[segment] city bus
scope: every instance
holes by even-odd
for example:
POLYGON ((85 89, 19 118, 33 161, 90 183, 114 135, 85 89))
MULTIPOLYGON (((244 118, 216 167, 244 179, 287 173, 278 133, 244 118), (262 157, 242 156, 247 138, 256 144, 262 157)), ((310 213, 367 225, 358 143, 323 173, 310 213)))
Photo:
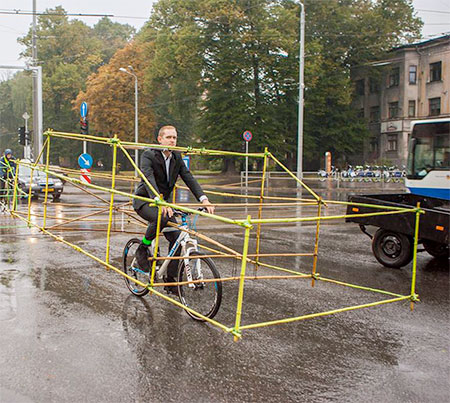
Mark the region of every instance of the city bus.
POLYGON ((441 118, 437 119, 420 120, 412 122, 412 130, 409 142, 409 147, 407 169, 407 173, 405 184, 409 191, 413 194, 421 196, 432 197, 446 200, 450 200, 450 118, 441 118))

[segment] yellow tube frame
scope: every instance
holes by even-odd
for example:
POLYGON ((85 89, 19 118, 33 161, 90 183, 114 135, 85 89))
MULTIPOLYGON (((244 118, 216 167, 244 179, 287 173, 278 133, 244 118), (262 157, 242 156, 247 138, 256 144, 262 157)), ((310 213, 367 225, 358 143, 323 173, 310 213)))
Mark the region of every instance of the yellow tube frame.
MULTIPOLYGON (((154 189, 134 162, 126 148, 131 146, 163 148, 159 145, 136 144, 128 142, 121 142, 116 135, 112 140, 100 137, 48 131, 46 141, 37 160, 38 162, 45 148, 47 153, 45 166, 41 168, 38 163, 30 164, 33 173, 36 168, 46 173, 46 191, 42 226, 31 222, 31 193, 28 202, 28 211, 25 218, 20 211, 16 211, 16 203, 11 213, 15 217, 26 222, 29 227, 34 226, 46 234, 93 259, 93 260, 144 287, 148 288, 150 292, 204 319, 211 324, 233 335, 235 340, 241 339, 244 330, 292 322, 400 301, 410 300, 411 310, 418 299, 415 288, 416 284, 417 252, 420 216, 423 212, 418 204, 416 208, 402 208, 356 203, 323 200, 305 184, 293 174, 266 149, 262 154, 254 153, 249 156, 264 159, 260 196, 250 196, 259 199, 257 219, 252 220, 250 215, 244 220, 235 220, 215 214, 204 213, 175 203, 175 196, 170 204, 161 198, 152 199, 137 196, 115 189, 116 180, 117 150, 121 150, 138 173, 139 179, 143 180, 153 193, 158 196, 156 189, 154 189), (227 224, 235 225, 245 228, 244 240, 242 254, 233 252, 224 257, 223 253, 211 248, 204 247, 219 254, 214 257, 241 259, 241 269, 239 277, 238 293, 234 326, 229 327, 215 320, 203 317, 200 313, 157 291, 156 288, 165 285, 161 283, 155 284, 156 261, 165 259, 157 257, 162 213, 162 207, 174 207, 181 210, 211 218, 227 224), (317 265, 320 225, 321 221, 354 217, 365 217, 392 214, 415 214, 413 269, 410 295, 402 295, 387 291, 344 282, 324 277, 317 273, 317 265), (279 278, 292 278, 310 278, 312 286, 319 281, 389 296, 389 299, 353 306, 288 318, 250 324, 241 324, 244 302, 245 280, 267 280, 279 278), (48 178, 50 174, 70 182, 78 187, 95 189, 111 193, 109 202, 91 192, 93 196, 108 204, 108 209, 100 209, 100 211, 109 210, 107 236, 106 255, 104 261, 79 247, 50 232, 46 226, 47 222, 48 178), (155 241, 155 250, 152 263, 152 270, 149 284, 145 284, 131 277, 109 263, 113 215, 114 211, 126 211, 114 206, 114 198, 116 194, 145 201, 158 207, 157 234, 155 241), (50 170, 49 164, 50 148, 50 136, 113 145, 113 164, 111 176, 111 189, 92 184, 85 184, 74 178, 67 178, 50 170), (305 222, 316 221, 316 232, 313 253, 293 253, 298 256, 309 256, 313 258, 311 275, 259 261, 261 257, 278 254, 260 254, 261 228, 263 224, 305 222), (264 196, 265 176, 269 157, 306 189, 315 199, 281 198, 264 196), (317 215, 313 217, 294 217, 271 219, 262 219, 262 213, 265 199, 270 200, 276 199, 293 201, 317 205, 317 215), (333 204, 371 207, 380 211, 370 213, 326 216, 322 215, 322 205, 327 207, 328 203, 333 204), (247 263, 291 274, 274 276, 246 276, 247 263), (256 254, 248 254, 250 234, 254 224, 257 224, 256 245, 256 254)), ((196 149, 180 147, 174 147, 170 149, 196 154, 246 156, 244 153, 223 152, 215 150, 196 149)), ((233 197, 243 197, 245 196, 221 192, 210 193, 233 197)), ((16 171, 14 201, 17 197, 17 173, 16 171)), ((232 281, 235 277, 227 277, 216 281, 232 281)), ((37 213, 32 217, 39 217, 37 213)))

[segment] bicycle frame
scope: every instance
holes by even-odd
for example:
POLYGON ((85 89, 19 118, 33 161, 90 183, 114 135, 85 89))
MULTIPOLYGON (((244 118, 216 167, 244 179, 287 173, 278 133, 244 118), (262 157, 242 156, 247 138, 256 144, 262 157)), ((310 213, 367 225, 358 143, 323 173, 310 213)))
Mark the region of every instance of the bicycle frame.
MULTIPOLYGON (((180 256, 185 257, 184 261, 186 273, 187 280, 192 282, 192 270, 191 266, 189 262, 189 257, 192 252, 198 252, 197 240, 191 237, 190 234, 182 230, 168 254, 167 257, 173 257, 178 249, 181 247, 180 256)), ((157 264, 155 275, 157 280, 161 280, 167 273, 168 266, 172 260, 164 260, 162 264, 158 268, 157 264)), ((182 223, 179 228, 187 228, 188 226, 187 221, 185 216, 182 216, 182 223)), ((202 279, 202 273, 200 272, 196 279, 202 279)), ((152 256, 154 256, 154 244, 152 244, 152 256)), ((187 285, 191 288, 195 288, 194 284, 187 285)), ((198 263, 196 269, 199 270, 198 263)), ((199 262, 198 258, 196 262, 199 262)), ((162 231, 164 234, 165 230, 162 231)))

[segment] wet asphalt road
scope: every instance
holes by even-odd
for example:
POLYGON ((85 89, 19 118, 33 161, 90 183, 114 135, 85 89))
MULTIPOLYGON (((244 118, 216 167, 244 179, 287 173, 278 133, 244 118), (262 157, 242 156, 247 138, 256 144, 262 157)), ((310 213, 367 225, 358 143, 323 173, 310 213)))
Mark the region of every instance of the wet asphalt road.
MULTIPOLYGON (((441 262, 424 253, 419 254, 417 288, 421 301, 411 313, 407 301, 288 324, 245 331, 240 342, 234 342, 231 336, 209 325, 196 323, 178 308, 155 296, 136 298, 129 293, 122 278, 68 247, 33 229, 24 228, 23 223, 2 213, 0 220, 0 402, 142 402, 146 401, 223 402, 261 401, 342 402, 450 402, 450 375, 449 276, 448 261, 441 262)), ((268 280, 246 283, 243 318, 244 324, 323 311, 381 300, 381 295, 320 282, 312 289, 308 280, 268 280)), ((355 225, 340 221, 321 225, 318 271, 324 276, 409 295, 411 265, 397 271, 381 266, 371 254, 370 241, 355 225)), ((311 224, 264 227, 262 253, 311 251, 315 227, 311 224)), ((105 254, 105 233, 87 230, 102 227, 100 223, 86 222, 80 225, 81 231, 56 232, 99 257, 105 254)), ((237 250, 242 251, 243 230, 205 219, 198 223, 198 230, 237 250)), ((225 283, 223 302, 216 319, 230 327, 234 322, 238 283, 225 283)), ((270 258, 265 261, 302 271, 310 270, 311 258, 270 258)), ((119 267, 123 246, 132 234, 114 233, 111 254, 113 263, 119 267)), ((307 207, 268 209, 263 216, 272 217, 315 214, 307 207)), ((89 208, 64 207, 54 202, 52 213, 57 218, 88 214, 89 208)), ((97 202, 68 187, 61 202, 97 202)), ((238 263, 222 260, 216 263, 223 276, 234 274, 240 268, 238 263)), ((320 190, 325 197, 345 200, 349 190, 326 187, 320 190)), ((256 211, 222 208, 223 216, 243 217, 256 211)), ((42 201, 33 201, 33 211, 42 212, 42 201)), ((327 214, 343 212, 342 208, 331 207, 327 214)), ((367 193, 381 189, 358 189, 367 193)), ((127 231, 137 228, 125 223, 127 231)), ((282 189, 286 196, 294 191, 282 189)), ((266 269, 260 274, 273 274, 266 269)))

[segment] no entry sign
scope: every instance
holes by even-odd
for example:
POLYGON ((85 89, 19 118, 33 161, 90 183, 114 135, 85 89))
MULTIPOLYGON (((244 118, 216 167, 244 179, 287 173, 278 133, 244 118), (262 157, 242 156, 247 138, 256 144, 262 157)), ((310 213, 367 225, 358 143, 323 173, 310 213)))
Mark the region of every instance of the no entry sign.
POLYGON ((252 139, 252 133, 249 131, 245 131, 243 134, 243 139, 247 142, 251 141, 252 139))

